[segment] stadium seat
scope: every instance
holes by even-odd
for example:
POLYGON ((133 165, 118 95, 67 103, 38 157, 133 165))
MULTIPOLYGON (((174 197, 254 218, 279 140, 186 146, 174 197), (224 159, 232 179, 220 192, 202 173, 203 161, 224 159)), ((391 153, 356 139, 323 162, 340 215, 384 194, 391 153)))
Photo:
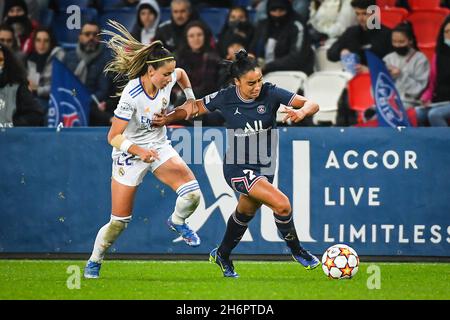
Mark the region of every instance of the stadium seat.
POLYGON ((325 71, 321 72, 316 72, 309 76, 304 87, 304 96, 319 104, 320 110, 314 115, 313 120, 314 124, 328 123, 335 124, 338 107, 338 102, 341 95, 352 75, 346 72, 338 71, 325 71))
POLYGON ((233 0, 232 3, 233 6, 241 6, 245 8, 253 6, 252 5, 252 0, 233 0))
POLYGON ((439 8, 440 6, 440 0, 408 0, 409 7, 413 10, 433 9, 439 8))
POLYGON ((364 123, 363 118, 364 112, 370 107, 375 105, 374 99, 372 95, 371 80, 369 73, 362 73, 364 74, 359 74, 349 81, 347 86, 348 92, 348 100, 350 109, 356 111, 358 116, 357 119, 358 123, 364 123))
POLYGON ((171 19, 171 8, 169 7, 164 7, 160 8, 160 23, 171 19))
POLYGON ((395 7, 396 5, 396 1, 398 0, 376 0, 377 5, 381 8, 390 7, 395 7))
POLYGON ((408 15, 409 14, 407 10, 403 8, 391 7, 386 7, 380 10, 381 18, 381 23, 385 26, 391 29, 395 28, 397 25, 406 20, 406 19, 408 15))
POLYGON ((82 9, 84 9, 88 8, 90 1, 91 0, 78 0, 75 2, 72 0, 58 0, 57 2, 59 11, 65 11, 65 9, 72 5, 76 5, 82 9))
POLYGON ((435 53, 436 45, 433 43, 429 43, 431 44, 419 44, 418 46, 420 51, 425 54, 431 65, 433 57, 435 53))
MULTIPOLYGON (((308 77, 306 74, 300 71, 275 71, 264 75, 264 82, 269 82, 276 85, 281 88, 296 93, 301 89, 303 90, 306 81, 308 77)), ((285 115, 277 111, 277 122, 282 122, 285 115)), ((284 105, 281 105, 279 109, 283 109, 284 105)))
MULTIPOLYGON (((406 111, 409 122, 413 128, 418 126, 418 124, 417 116, 415 108, 411 108, 407 110, 406 111)), ((377 127, 379 126, 378 119, 376 118, 363 123, 359 123, 354 126, 356 127, 377 127)))
POLYGON ((122 0, 101 0, 101 10, 103 11, 116 10, 120 9, 121 10, 136 10, 135 7, 128 8, 123 6, 124 1, 122 0))
MULTIPOLYGON (((107 23, 109 19, 119 22, 127 28, 130 32, 134 26, 136 19, 136 12, 129 10, 123 10, 119 9, 117 10, 110 10, 105 12, 100 16, 99 23, 102 30, 104 29, 111 30, 111 27, 108 26, 107 23)), ((102 40, 107 40, 107 37, 103 36, 102 40)))
POLYGON ((55 14, 53 10, 49 9, 42 9, 39 16, 39 21, 40 25, 46 27, 50 27, 54 18, 55 14))
POLYGON ((342 64, 339 62, 333 62, 328 60, 326 52, 327 52, 328 48, 329 47, 321 46, 315 50, 315 67, 316 71, 342 71, 343 69, 342 64))
POLYGON ((419 10, 415 11, 408 16, 407 20, 411 22, 418 42, 420 44, 426 44, 435 43, 437 39, 440 28, 445 19, 448 14, 448 10, 441 8, 443 9, 423 10, 419 10))
POLYGON ((252 8, 248 9, 247 10, 249 15, 249 19, 252 24, 255 24, 256 16, 257 12, 256 9, 252 8))
POLYGON ((209 27, 216 38, 222 29, 223 25, 224 25, 227 18, 229 12, 229 8, 214 8, 210 7, 212 8, 202 8, 199 12, 201 18, 209 27))
MULTIPOLYGON (((60 46, 64 48, 75 48, 77 44, 80 31, 80 29, 70 29, 67 27, 68 19, 70 15, 64 12, 57 12, 52 22, 51 26, 53 31, 60 46)), ((92 8, 81 9, 81 25, 88 21, 97 21, 97 10, 92 8)))

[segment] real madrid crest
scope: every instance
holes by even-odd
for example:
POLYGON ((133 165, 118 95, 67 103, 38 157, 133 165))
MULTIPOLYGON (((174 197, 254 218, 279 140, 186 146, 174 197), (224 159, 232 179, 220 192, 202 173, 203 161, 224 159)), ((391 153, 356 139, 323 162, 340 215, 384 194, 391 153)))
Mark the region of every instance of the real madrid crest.
POLYGON ((167 108, 168 104, 168 100, 164 97, 162 99, 162 108, 165 108, 163 109, 167 108))
POLYGON ((265 105, 259 105, 257 108, 257 112, 260 114, 264 114, 266 112, 266 108, 265 105))
POLYGON ((125 171, 123 167, 120 167, 118 172, 120 176, 124 176, 125 175, 125 171))

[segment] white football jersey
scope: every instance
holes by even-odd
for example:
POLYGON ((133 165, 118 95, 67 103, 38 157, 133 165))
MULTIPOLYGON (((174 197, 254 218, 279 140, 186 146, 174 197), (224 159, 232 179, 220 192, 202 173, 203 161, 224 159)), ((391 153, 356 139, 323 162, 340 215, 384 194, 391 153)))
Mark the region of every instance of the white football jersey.
MULTIPOLYGON (((129 140, 135 144, 145 148, 151 148, 155 145, 167 144, 166 127, 152 127, 152 120, 155 113, 159 113, 163 109, 167 109, 169 105, 171 91, 176 82, 176 72, 174 71, 171 76, 172 78, 171 82, 162 89, 159 89, 154 99, 146 93, 141 82, 140 78, 132 79, 126 86, 123 91, 119 102, 114 112, 115 117, 129 122, 123 134, 129 140)), ((113 147, 113 156, 122 152, 113 147)))

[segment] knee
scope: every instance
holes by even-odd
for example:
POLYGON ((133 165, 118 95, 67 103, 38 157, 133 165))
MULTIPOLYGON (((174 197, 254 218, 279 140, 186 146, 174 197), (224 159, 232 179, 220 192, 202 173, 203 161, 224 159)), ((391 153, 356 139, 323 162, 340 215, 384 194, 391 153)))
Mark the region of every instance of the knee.
POLYGON ((185 200, 189 202, 196 207, 197 207, 200 201, 201 197, 201 191, 199 188, 188 193, 183 196, 185 200))
POLYGON ((196 189, 179 196, 178 200, 177 201, 177 209, 182 211, 186 210, 190 212, 195 210, 198 206, 200 202, 201 198, 201 194, 202 194, 200 189, 196 189))
POLYGON ((428 116, 429 120, 433 120, 441 118, 442 116, 439 111, 436 110, 438 109, 432 109, 428 112, 428 116))
POLYGON ((244 216, 250 220, 256 215, 256 212, 248 209, 244 209, 238 208, 237 209, 236 211, 241 215, 244 216))
POLYGON ((286 197, 284 197, 281 201, 280 200, 274 209, 274 212, 278 215, 282 216, 286 216, 290 215, 292 211, 290 202, 288 198, 286 197))
POLYGON ((110 229, 114 232, 120 233, 122 231, 127 228, 128 225, 131 221, 131 215, 127 217, 121 217, 113 215, 111 215, 110 225, 110 229))

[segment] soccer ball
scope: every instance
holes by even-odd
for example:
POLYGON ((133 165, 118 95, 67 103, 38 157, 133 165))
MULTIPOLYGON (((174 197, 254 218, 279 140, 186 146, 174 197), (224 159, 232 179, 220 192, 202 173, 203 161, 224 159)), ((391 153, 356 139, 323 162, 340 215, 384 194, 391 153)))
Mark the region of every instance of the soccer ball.
POLYGON ((324 272, 329 278, 334 279, 349 279, 356 275, 359 265, 359 258, 355 250, 348 246, 344 244, 337 244, 332 246, 326 250, 322 257, 322 268, 324 272))

